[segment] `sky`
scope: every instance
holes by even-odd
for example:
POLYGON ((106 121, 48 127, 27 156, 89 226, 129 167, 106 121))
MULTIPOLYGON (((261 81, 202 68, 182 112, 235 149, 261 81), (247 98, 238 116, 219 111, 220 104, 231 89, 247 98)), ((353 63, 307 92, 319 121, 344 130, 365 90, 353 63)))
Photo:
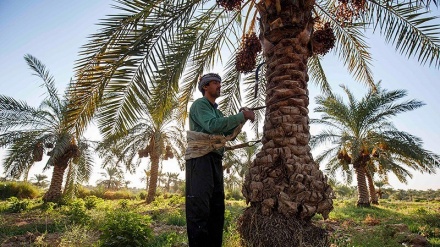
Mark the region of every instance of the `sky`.
MULTIPOLYGON (((87 43, 87 37, 95 32, 100 28, 96 24, 107 15, 119 12, 111 7, 112 0, 37 0, 0 0, 0 94, 9 96, 19 100, 25 101, 30 105, 37 107, 44 97, 45 90, 40 87, 42 81, 33 74, 23 58, 25 54, 30 54, 40 60, 54 77, 57 89, 61 94, 73 76, 75 63, 81 46, 87 43)), ((367 30, 367 41, 370 46, 373 59, 372 66, 375 81, 382 80, 382 87, 389 90, 404 89, 409 93, 406 99, 417 99, 423 101, 426 105, 416 110, 402 114, 392 119, 397 128, 419 137, 424 141, 424 148, 440 154, 440 106, 440 69, 419 64, 415 58, 408 58, 400 54, 378 34, 367 30)), ((338 85, 342 84, 346 85, 359 97, 363 96, 367 90, 366 86, 355 81, 347 72, 335 54, 331 52, 324 57, 323 67, 334 91, 338 94, 343 95, 338 85)), ((413 171, 413 178, 409 180, 407 184, 400 183, 395 177, 390 176, 390 184, 395 189, 416 189, 420 190, 435 189, 440 189, 440 170, 437 168, 437 174, 423 174, 413 171)), ((143 161, 136 174, 127 175, 126 179, 133 182, 129 186, 145 187, 139 180, 143 175, 143 171, 146 167, 146 161, 143 161)), ((98 158, 89 184, 95 185, 96 180, 101 178, 98 158)), ((165 172, 179 172, 176 162, 166 162, 163 167, 165 172)), ((31 176, 43 173, 44 159, 31 169, 31 176)), ((310 82, 309 90, 311 98, 320 94, 319 89, 310 82)), ((96 138, 97 129, 93 125, 85 134, 90 138, 96 138)), ((310 117, 315 118, 320 117, 312 111, 317 106, 311 101, 310 108, 310 117)), ((317 133, 319 128, 311 125, 311 134, 317 133)), ((0 164, 5 154, 5 149, 0 149, 0 164)), ((44 172, 51 178, 51 170, 44 172)), ((440 10, 434 9, 436 15, 440 15, 440 10)), ((0 173, 3 174, 3 169, 0 165, 0 173)))

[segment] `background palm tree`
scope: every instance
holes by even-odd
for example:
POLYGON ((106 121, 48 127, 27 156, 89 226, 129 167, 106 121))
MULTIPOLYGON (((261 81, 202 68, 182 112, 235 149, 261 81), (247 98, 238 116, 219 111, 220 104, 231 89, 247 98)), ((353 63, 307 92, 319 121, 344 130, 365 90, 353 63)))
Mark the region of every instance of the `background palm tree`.
MULTIPOLYGON (((101 116, 104 121, 128 125, 141 115, 142 104, 146 101, 153 102, 157 109, 166 110, 173 106, 169 103, 178 96, 179 100, 180 120, 185 121, 188 107, 197 84, 198 77, 221 56, 222 48, 230 49, 234 54, 227 60, 223 83, 223 91, 227 100, 220 102, 221 109, 227 114, 238 112, 244 98, 249 106, 266 104, 263 145, 245 181, 243 192, 251 206, 243 216, 241 232, 246 244, 266 246, 282 246, 297 235, 296 242, 303 238, 301 232, 292 218, 307 222, 317 213, 327 217, 332 208, 331 189, 310 154, 308 119, 308 86, 309 74, 324 91, 331 91, 320 62, 321 56, 335 45, 335 51, 356 79, 372 86, 374 82, 370 67, 371 58, 362 33, 364 27, 372 26, 402 53, 438 67, 440 63, 438 33, 439 28, 428 23, 432 18, 424 8, 430 1, 397 2, 383 1, 292 1, 286 0, 248 1, 183 1, 173 0, 140 2, 127 0, 120 3, 124 13, 110 17, 102 22, 105 27, 85 46, 78 64, 77 87, 72 92, 72 103, 70 109, 71 123, 81 134, 93 116, 95 110, 110 98, 103 106, 106 113, 101 116), (239 72, 248 72, 253 70, 256 64, 255 59, 265 61, 265 75, 262 87, 264 91, 253 98, 254 75, 242 77, 239 72), (244 82, 245 97, 242 94, 241 78, 244 82), (254 32, 258 21, 259 37, 254 32), (275 239, 270 233, 281 233, 275 239), (258 53, 261 48, 264 54, 259 57, 258 53), (266 222, 276 222, 273 226, 266 222), (268 229, 261 228, 264 224, 268 229), (260 221, 252 218, 259 217, 260 221)), ((325 245, 318 236, 306 239, 318 239, 310 245, 325 245)), ((257 118, 262 121, 264 112, 260 112, 257 118)))
POLYGON ((34 185, 44 188, 47 187, 48 183, 48 179, 47 181, 48 176, 44 174, 35 174, 34 177, 31 178, 31 182, 32 181, 34 185))
POLYGON ((119 167, 115 166, 113 167, 108 167, 104 168, 104 172, 100 173, 103 178, 97 181, 97 185, 99 186, 101 185, 105 187, 106 189, 111 190, 117 190, 122 187, 124 179, 124 177, 123 173, 119 167))
MULTIPOLYGON (((169 109, 164 112, 154 107, 156 106, 151 104, 144 106, 145 114, 140 118, 129 126, 123 125, 119 125, 106 121, 98 123, 104 135, 103 147, 111 147, 119 160, 124 160, 127 165, 127 170, 132 171, 140 164, 140 159, 149 157, 151 166, 148 178, 148 188, 147 203, 153 202, 155 196, 158 180, 159 166, 162 161, 176 157, 179 164, 182 162, 181 155, 181 150, 184 150, 184 144, 182 138, 182 131, 176 121, 176 111, 169 109), (137 160, 137 162, 132 161, 137 160)), ((112 152, 101 152, 104 156, 112 152)), ((99 116, 107 113, 101 112, 99 116)), ((107 150, 108 148, 102 149, 107 150)))
POLYGON ((144 171, 144 176, 139 179, 143 182, 145 182, 145 188, 148 193, 149 182, 150 180, 150 164, 149 166, 148 164, 147 169, 142 170, 144 171))
POLYGON ((25 59, 30 68, 43 80, 42 86, 46 88, 47 95, 38 108, 31 107, 25 103, 0 94, 0 147, 8 147, 6 157, 3 164, 6 174, 15 177, 19 176, 28 169, 35 161, 41 161, 45 152, 50 156, 43 170, 53 167, 52 177, 49 188, 43 198, 46 201, 58 201, 61 197, 64 172, 69 165, 74 166, 77 172, 73 174, 76 179, 70 180, 79 182, 88 180, 91 171, 92 161, 86 145, 79 144, 87 142, 79 138, 75 138, 64 124, 67 104, 67 99, 60 98, 56 89, 54 80, 44 65, 37 59, 30 55, 25 55, 25 59))
POLYGON ((383 197, 384 191, 381 189, 384 187, 389 185, 388 181, 386 180, 388 179, 382 179, 377 181, 376 182, 375 180, 374 185, 378 187, 377 194, 379 199, 382 199, 382 195, 383 197))
POLYGON ((165 191, 169 193, 170 191, 171 193, 172 184, 176 183, 178 179, 179 173, 166 172, 165 175, 164 173, 166 179, 165 182, 165 191))
POLYGON ((416 100, 398 102, 407 95, 405 90, 386 91, 377 83, 374 91, 370 90, 362 99, 356 100, 354 96, 347 88, 343 87, 348 99, 346 104, 340 96, 331 96, 327 97, 321 96, 316 97, 317 107, 314 111, 322 114, 322 119, 313 119, 311 123, 322 124, 328 127, 312 138, 310 146, 315 147, 322 144, 331 143, 331 147, 325 149, 317 158, 317 163, 328 159, 326 166, 329 172, 333 173, 339 169, 349 173, 351 165, 355 171, 358 189, 358 206, 370 206, 369 197, 366 180, 369 175, 369 183, 373 188, 371 193, 375 193, 373 181, 373 173, 386 177, 388 173, 393 172, 403 183, 410 174, 409 168, 422 172, 435 173, 435 169, 440 166, 435 161, 439 156, 430 151, 423 149, 421 140, 411 134, 397 130, 390 120, 395 115, 421 107, 423 103, 416 100))

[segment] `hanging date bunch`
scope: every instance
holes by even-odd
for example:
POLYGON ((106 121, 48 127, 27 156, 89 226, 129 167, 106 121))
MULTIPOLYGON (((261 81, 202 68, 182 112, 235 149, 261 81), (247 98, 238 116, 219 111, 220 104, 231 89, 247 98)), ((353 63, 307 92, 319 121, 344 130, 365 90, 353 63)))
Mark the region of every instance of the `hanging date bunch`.
POLYGON ((40 142, 39 142, 34 146, 33 153, 33 161, 36 162, 41 161, 43 156, 44 148, 42 143, 40 142))
POLYGON ((166 160, 174 158, 174 154, 172 153, 171 146, 167 145, 166 148, 164 156, 164 160, 166 160))
POLYGON ((336 14, 337 19, 343 24, 349 22, 347 23, 352 23, 353 19, 358 18, 362 12, 366 9, 366 0, 338 0, 338 4, 336 14))
POLYGON ((138 150, 138 152, 139 158, 148 157, 151 150, 150 146, 149 145, 144 149, 142 149, 138 150))
POLYGON ((257 36, 255 32, 247 33, 243 38, 240 48, 236 55, 236 59, 235 64, 237 71, 244 73, 252 72, 256 65, 256 58, 258 54, 262 49, 260 41, 257 36))
POLYGON ((344 148, 339 151, 341 152, 339 152, 337 157, 339 160, 343 165, 347 165, 351 163, 352 161, 351 162, 351 157, 345 149, 346 148, 344 148))
POLYGON ((217 4, 218 4, 224 8, 229 11, 236 10, 240 10, 241 8, 241 6, 242 0, 217 0, 217 4))
POLYGON ((330 23, 327 23, 323 24, 318 21, 317 23, 316 21, 314 26, 315 30, 313 33, 312 41, 313 51, 314 54, 324 55, 334 47, 335 41, 336 39, 332 29, 330 26, 330 23))

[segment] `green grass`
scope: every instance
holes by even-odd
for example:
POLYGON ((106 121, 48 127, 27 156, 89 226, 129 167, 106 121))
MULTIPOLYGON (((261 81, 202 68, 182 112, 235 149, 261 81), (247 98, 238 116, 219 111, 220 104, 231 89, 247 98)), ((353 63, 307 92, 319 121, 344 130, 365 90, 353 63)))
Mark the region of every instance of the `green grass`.
MULTIPOLYGON (((4 200, 0 202, 0 245, 13 237, 20 237, 33 232, 37 237, 33 241, 34 246, 46 246, 55 241, 61 246, 101 246, 106 240, 102 238, 105 227, 116 227, 122 219, 116 220, 118 224, 109 226, 108 220, 113 217, 119 217, 118 212, 129 212, 129 217, 136 217, 136 221, 128 220, 124 223, 127 227, 115 228, 122 235, 127 235, 125 241, 141 238, 144 233, 148 232, 148 246, 183 246, 187 243, 186 234, 186 225, 184 205, 184 197, 176 195, 158 196, 156 201, 148 205, 142 200, 136 199, 104 200, 93 198, 73 200, 65 205, 43 205, 40 199, 32 199, 29 206, 23 211, 19 213, 13 213, 10 209, 12 202, 4 200), (141 226, 144 230, 137 232, 138 236, 129 235, 135 231, 123 232, 127 228, 138 230, 141 226), (152 224, 144 224, 147 217, 152 224)), ((368 208, 357 208, 355 200, 334 200, 334 209, 330 214, 328 220, 324 221, 321 216, 315 216, 313 220, 327 229, 329 233, 330 241, 334 246, 341 247, 357 246, 362 247, 376 246, 387 247, 401 247, 406 237, 395 231, 391 225, 400 224, 405 224, 411 233, 425 236, 429 241, 429 246, 440 247, 440 202, 419 200, 415 202, 409 202, 389 200, 381 200, 379 205, 368 208)), ((224 247, 240 246, 240 236, 237 230, 237 220, 246 206, 244 201, 226 200, 226 206, 224 236, 224 247)))

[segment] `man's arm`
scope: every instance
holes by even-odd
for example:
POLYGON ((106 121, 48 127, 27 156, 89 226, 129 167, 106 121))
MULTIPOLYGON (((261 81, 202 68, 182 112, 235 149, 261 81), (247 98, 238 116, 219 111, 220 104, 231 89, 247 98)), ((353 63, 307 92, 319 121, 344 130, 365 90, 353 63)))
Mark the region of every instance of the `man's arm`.
POLYGON ((190 114, 194 122, 198 124, 201 127, 208 133, 212 134, 216 134, 225 133, 233 129, 241 123, 245 121, 245 116, 243 112, 227 117, 221 116, 220 117, 216 115, 215 111, 209 103, 205 101, 201 101, 191 110, 190 114))

